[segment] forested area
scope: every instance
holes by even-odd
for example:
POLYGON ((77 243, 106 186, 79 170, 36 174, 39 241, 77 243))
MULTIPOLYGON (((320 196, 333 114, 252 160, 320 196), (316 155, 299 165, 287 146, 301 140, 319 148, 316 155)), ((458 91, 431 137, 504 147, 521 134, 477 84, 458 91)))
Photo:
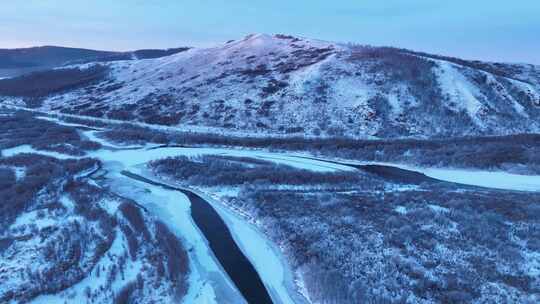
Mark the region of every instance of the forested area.
MULTIPOLYGON (((110 247, 115 237, 114 227, 115 223, 113 218, 105 212, 94 213, 94 218, 82 211, 98 208, 86 201, 81 201, 75 211, 89 222, 69 219, 73 216, 68 206, 62 203, 62 197, 74 180, 74 176, 96 167, 99 161, 91 159, 61 161, 53 158, 32 154, 22 154, 17 156, 0 158, 0 166, 5 170, 20 171, 19 175, 2 184, 0 191, 0 238, 5 245, 0 252, 0 267, 4 270, 0 276, 0 301, 27 301, 41 294, 59 292, 82 280, 110 247), (26 259, 33 259, 40 262, 40 268, 36 267, 26 259), (99 235, 91 227, 90 222, 95 222, 99 228, 99 235), (17 264, 11 263, 14 258, 19 260, 17 264)), ((88 194, 95 201, 103 195, 99 190, 88 194)))
POLYGON ((461 193, 442 189, 425 189, 377 194, 367 191, 352 193, 289 193, 276 191, 270 192, 252 189, 229 201, 244 210, 248 210, 264 223, 267 232, 286 247, 294 264, 303 273, 310 295, 324 303, 362 303, 368 299, 373 303, 400 303, 411 297, 445 303, 465 303, 494 296, 502 301, 523 302, 534 299, 533 295, 540 292, 538 279, 528 265, 528 257, 540 251, 540 234, 533 232, 540 228, 536 219, 540 214, 537 195, 513 193, 465 192, 461 193), (492 295, 494 287, 498 289, 496 295, 492 295))
POLYGON ((101 65, 94 65, 84 69, 78 68, 67 68, 39 71, 17 77, 4 79, 0 79, 0 95, 30 98, 39 98, 47 96, 51 94, 74 89, 94 83, 105 79, 108 72, 108 67, 101 65))
MULTIPOLYGON (((262 165, 260 160, 245 158, 226 158, 210 156, 196 159, 169 159, 152 163, 151 168, 159 175, 170 178, 187 186, 196 186, 211 193, 222 185, 226 189, 234 186, 238 191, 220 193, 220 199, 227 204, 248 214, 284 250, 291 264, 304 281, 311 300, 320 303, 404 303, 411 300, 429 303, 466 303, 492 301, 530 303, 540 291, 540 282, 529 259, 540 251, 540 225, 537 220, 540 216, 539 194, 481 189, 472 187, 464 188, 449 183, 426 183, 418 185, 397 185, 388 180, 369 175, 362 175, 353 187, 346 181, 346 190, 340 191, 343 184, 338 180, 323 180, 306 177, 304 186, 291 191, 288 177, 282 178, 283 166, 264 164, 264 175, 277 175, 270 183, 244 182, 244 176, 234 168, 242 166, 248 171, 262 165), (220 175, 215 168, 236 173, 231 175, 220 175)), ((305 172, 289 167, 288 174, 295 175, 294 171, 305 172)))
POLYGON ((93 159, 71 160, 62 161, 52 158, 34 154, 21 154, 9 158, 3 157, 0 158, 0 175, 2 178, 0 182, 0 228, 6 229, 20 213, 28 209, 35 204, 35 200, 39 199, 38 194, 47 199, 44 203, 45 207, 57 208, 58 183, 64 179, 69 180, 70 177, 82 171, 94 168, 98 165, 98 161, 93 159), (16 177, 15 172, 13 168, 20 168, 23 172, 22 177, 16 177), (51 199, 46 197, 51 195, 51 199))
MULTIPOLYGON (((89 180, 89 175, 102 167, 100 160, 88 158, 59 159, 32 153, 20 153, 12 156, 1 155, 0 163, 0 302, 24 303, 43 295, 59 294, 68 301, 78 301, 80 295, 90 303, 146 303, 148 299, 181 299, 188 289, 189 259, 182 242, 168 228, 134 202, 120 197, 89 180), (132 277, 131 272, 139 264, 141 268, 139 275, 132 277), (78 285, 93 282, 77 293, 78 285)), ((76 129, 37 119, 31 113, 19 112, 0 115, 0 149, 32 144, 35 149, 51 150, 83 155, 86 150, 100 148, 98 143, 85 144, 76 129), (57 148, 68 145, 71 149, 57 148)))
POLYGON ((32 113, 22 111, 18 111, 12 115, 0 116, 0 150, 25 145, 31 145, 34 149, 60 152, 66 154, 80 156, 84 155, 86 151, 98 150, 101 146, 99 143, 86 140, 81 137, 77 130, 71 127, 64 126, 48 121, 36 118, 32 113))
POLYGON ((162 223, 148 214, 133 202, 111 194, 107 190, 90 183, 82 173, 87 173, 99 166, 99 161, 87 158, 78 160, 60 160, 35 154, 22 154, 11 157, 0 157, 0 232, 0 291, 0 302, 20 301, 26 302, 40 295, 65 292, 64 296, 69 300, 72 287, 88 278, 97 282, 85 289, 85 298, 91 302, 107 303, 114 298, 116 303, 142 303, 149 298, 181 298, 188 289, 187 276, 190 270, 188 256, 180 240, 162 223), (133 268, 133 263, 141 263, 144 267, 140 274, 132 279, 128 277, 129 269, 133 268), (117 294, 115 287, 125 280, 129 283, 117 294), (114 242, 123 243, 126 238, 126 250, 113 246, 114 242), (117 208, 118 212, 110 212, 117 208))

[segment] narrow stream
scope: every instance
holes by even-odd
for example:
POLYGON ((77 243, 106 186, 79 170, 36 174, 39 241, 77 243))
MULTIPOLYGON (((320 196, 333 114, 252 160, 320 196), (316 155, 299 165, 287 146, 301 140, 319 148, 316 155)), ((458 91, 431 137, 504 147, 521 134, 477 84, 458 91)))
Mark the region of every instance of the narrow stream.
POLYGON ((133 179, 169 190, 177 191, 181 192, 187 196, 191 202, 191 214, 195 223, 204 235, 208 242, 211 249, 221 265, 248 303, 260 304, 273 303, 270 296, 263 283, 259 275, 251 263, 244 255, 237 245, 224 221, 210 204, 198 195, 190 191, 154 181, 133 173, 126 171, 122 171, 123 175, 133 179))
POLYGON ((433 178, 429 177, 422 173, 415 171, 398 168, 398 167, 382 165, 351 165, 349 166, 354 167, 376 175, 391 181, 399 183, 420 184, 424 182, 441 182, 433 178))
POLYGON ((428 176, 423 173, 411 170, 404 169, 393 166, 388 165, 372 164, 356 164, 316 158, 314 157, 297 156, 300 158, 323 161, 330 163, 342 165, 355 168, 378 176, 393 182, 401 183, 416 184, 420 184, 426 182, 442 182, 442 181, 428 176))

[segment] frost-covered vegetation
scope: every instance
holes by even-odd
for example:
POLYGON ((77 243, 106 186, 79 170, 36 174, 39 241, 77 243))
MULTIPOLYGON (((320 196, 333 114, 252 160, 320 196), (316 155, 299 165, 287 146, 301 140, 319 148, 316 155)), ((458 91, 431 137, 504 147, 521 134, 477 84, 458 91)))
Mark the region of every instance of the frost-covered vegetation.
POLYGON ((289 167, 270 165, 258 159, 210 157, 168 159, 153 162, 150 167, 156 174, 219 196, 224 203, 250 217, 282 248, 305 287, 309 298, 316 303, 484 303, 496 302, 517 303, 533 303, 539 300, 540 242, 540 194, 492 190, 459 186, 445 183, 425 183, 418 185, 395 184, 390 181, 362 173, 342 173, 347 176, 356 174, 357 182, 313 178, 321 173, 309 173, 289 167), (276 174, 269 182, 244 182, 256 168, 262 169, 264 177, 276 174), (291 176, 302 175, 305 182, 290 184, 289 177, 282 175, 285 169, 291 176), (230 169, 231 175, 218 173, 223 169, 230 169))
MULTIPOLYGON (((172 302, 182 298, 188 289, 187 275, 190 271, 187 253, 181 241, 162 223, 134 202, 110 192, 92 181, 89 177, 103 166, 98 159, 84 158, 60 159, 39 154, 19 153, 12 156, 1 155, 0 160, 0 303, 25 303, 33 300, 39 303, 65 302, 124 303, 172 302)), ((0 118, 0 140, 2 149, 22 145, 31 145, 37 150, 56 150, 57 145, 68 145, 77 149, 61 149, 65 154, 79 151, 82 155, 85 150, 98 148, 100 144, 87 145, 81 138, 77 130, 35 118, 30 114, 20 112, 16 114, 3 112, 0 118)))
POLYGON ((74 160, 61 160, 33 154, 24 154, 0 159, 0 202, 0 231, 0 302, 16 301, 22 303, 42 297, 44 302, 56 297, 66 300, 110 303, 113 298, 116 303, 146 303, 151 299, 165 301, 181 298, 188 288, 186 279, 189 271, 187 254, 178 238, 163 224, 149 215, 132 201, 118 197, 88 182, 85 176, 99 165, 98 161, 90 159, 74 160), (24 175, 17 178, 16 169, 24 171, 24 175))
MULTIPOLYGON (((437 137, 475 135, 504 135, 540 131, 540 125, 534 118, 540 116, 540 73, 538 66, 484 63, 426 54, 399 49, 327 42, 284 35, 264 35, 254 35, 210 48, 199 48, 156 59, 109 62, 110 72, 106 80, 90 83, 69 92, 50 95, 45 98, 42 105, 38 102, 30 102, 27 106, 38 106, 44 110, 53 110, 65 113, 162 125, 217 129, 224 132, 240 132, 259 135, 276 135, 345 136, 358 138, 437 137)), ((19 99, 6 97, 4 102, 21 104, 19 99)))
POLYGON ((66 154, 82 156, 85 152, 99 149, 101 144, 83 139, 76 129, 56 124, 52 122, 36 118, 31 112, 19 111, 0 116, 0 150, 11 148, 23 145, 31 145, 34 149, 60 152, 66 154))
POLYGON ((161 144, 187 146, 214 146, 260 148, 281 151, 296 151, 318 156, 335 157, 353 160, 366 161, 391 162, 430 167, 443 167, 466 168, 490 170, 500 170, 524 174, 540 174, 540 135, 534 134, 522 134, 503 136, 469 137, 460 137, 440 139, 405 139, 383 140, 363 140, 340 137, 329 138, 281 137, 250 137, 228 136, 206 133, 194 133, 154 129, 146 127, 124 124, 119 126, 113 126, 101 134, 113 142, 130 144, 151 142, 161 144))
POLYGON ((94 65, 85 69, 77 68, 66 68, 35 72, 25 75, 12 78, 0 79, 0 95, 35 98, 44 97, 52 94, 66 91, 89 85, 102 80, 107 76, 108 68, 102 65, 94 65))
MULTIPOLYGON (((14 222, 19 214, 27 210, 34 204, 34 200, 42 196, 53 195, 57 191, 58 183, 61 183, 63 176, 67 178, 79 173, 85 169, 94 169, 98 165, 97 161, 92 159, 72 160, 61 162, 53 158, 30 154, 23 154, 8 158, 4 157, 0 158, 0 175, 2 178, 0 184, 0 196, 2 204, 0 207, 0 227, 5 230, 14 222), (16 171, 22 172, 22 176, 17 176, 16 171)), ((46 204, 51 204, 53 209, 58 202, 48 200, 46 204)))
POLYGON ((148 164, 161 173, 175 178, 179 180, 185 180, 192 184, 204 186, 215 186, 222 185, 227 186, 249 184, 260 184, 269 185, 282 184, 294 186, 298 185, 315 184, 313 185, 341 183, 343 185, 350 185, 364 181, 359 174, 348 171, 340 172, 314 172, 307 170, 295 169, 286 165, 277 165, 273 162, 250 158, 223 156, 208 155, 195 158, 182 157, 174 157, 157 160, 148 164), (194 175, 193 172, 204 172, 204 175, 194 175))

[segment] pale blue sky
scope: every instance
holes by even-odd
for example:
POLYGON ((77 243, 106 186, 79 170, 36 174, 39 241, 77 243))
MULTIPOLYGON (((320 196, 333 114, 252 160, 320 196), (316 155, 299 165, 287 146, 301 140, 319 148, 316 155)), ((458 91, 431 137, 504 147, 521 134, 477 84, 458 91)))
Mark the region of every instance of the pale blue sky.
POLYGON ((7 48, 40 45, 59 45, 112 50, 122 50, 144 48, 161 48, 183 46, 206 46, 232 39, 237 39, 249 33, 286 33, 327 40, 377 45, 387 45, 466 58, 499 61, 540 63, 540 0, 460 0, 448 1, 426 0, 337 0, 333 1, 311 0, 200 0, 194 1, 175 0, 10 0, 1 2, 0 17, 0 48, 7 48))

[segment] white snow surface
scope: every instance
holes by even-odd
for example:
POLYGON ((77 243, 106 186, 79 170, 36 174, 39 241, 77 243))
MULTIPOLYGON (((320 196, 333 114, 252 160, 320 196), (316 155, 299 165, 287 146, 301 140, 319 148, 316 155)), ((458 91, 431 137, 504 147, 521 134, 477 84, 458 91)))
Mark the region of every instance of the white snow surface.
MULTIPOLYGON (((157 216, 183 241, 190 259, 189 293, 183 298, 183 303, 194 303, 198 304, 215 303, 221 303, 219 299, 228 300, 232 303, 243 303, 242 297, 221 267, 211 251, 203 234, 199 230, 191 217, 190 210, 190 201, 184 194, 130 179, 119 174, 114 166, 110 166, 111 171, 108 175, 110 185, 114 192, 137 201, 157 216)), ((131 168, 132 172, 137 169, 131 168)))
MULTIPOLYGON (((126 167, 133 166, 168 157, 185 156, 191 157, 205 155, 221 155, 237 157, 250 157, 291 166, 296 168, 321 172, 350 171, 355 169, 348 166, 326 162, 319 160, 303 158, 282 153, 276 153, 254 150, 250 150, 219 148, 202 148, 168 147, 156 149, 149 145, 144 151, 136 149, 130 149, 138 146, 134 146, 124 150, 102 150, 95 152, 90 152, 89 155, 107 161, 118 161, 123 163, 126 167)), ((100 143, 104 146, 113 146, 119 148, 126 148, 124 147, 115 145, 106 140, 95 135, 95 131, 87 131, 83 133, 93 140, 100 143)), ((17 150, 13 151, 8 151, 9 155, 16 154, 17 150)))
MULTIPOLYGON (((434 69, 422 73, 434 73, 437 82, 430 84, 449 98, 431 98, 429 103, 418 97, 411 79, 393 79, 386 76, 387 72, 368 58, 351 59, 351 54, 362 51, 362 47, 295 37, 286 38, 273 35, 258 34, 248 36, 243 39, 206 48, 195 48, 163 58, 112 62, 107 64, 111 67, 110 79, 94 86, 93 90, 80 89, 47 98, 41 110, 73 109, 82 104, 118 110, 131 106, 139 109, 151 100, 154 109, 164 116, 180 114, 181 118, 168 127, 178 130, 247 136, 331 135, 336 132, 355 137, 384 136, 386 126, 398 125, 407 131, 402 136, 426 136, 445 131, 446 127, 461 128, 463 133, 504 133, 510 130, 504 125, 521 118, 531 123, 516 122, 515 131, 531 132, 540 130, 539 124, 534 120, 535 104, 540 102, 540 88, 535 66, 528 77, 521 75, 526 81, 502 77, 484 70, 467 67, 445 60, 437 60, 419 55, 403 54, 434 62, 434 69), (463 113, 471 120, 466 126, 439 125, 443 121, 461 120, 463 113), (442 116, 432 117, 433 113, 428 113, 433 107, 450 110, 442 116), (488 77, 484 84, 473 81, 482 76, 488 77), (281 86, 276 90, 265 90, 277 83, 281 86), (523 93, 532 101, 518 100, 523 93), (110 81, 119 87, 108 91, 110 81), (425 115, 413 115, 425 110, 425 115), (372 99, 380 96, 378 103, 372 99), (262 111, 266 104, 268 112, 262 111)), ((12 98, 12 104, 22 105, 21 100, 12 98)), ((143 124, 144 117, 130 120, 143 124)), ((402 68, 411 69, 405 60, 402 68)), ((116 116, 103 113, 105 119, 116 116)))
MULTIPOLYGON (((124 241, 121 237, 116 237, 107 253, 97 264, 91 274, 78 283, 64 291, 57 294, 47 295, 41 295, 30 302, 33 304, 64 304, 68 299, 70 303, 87 303, 88 300, 85 294, 85 290, 88 288, 95 290, 101 286, 107 286, 106 281, 107 277, 104 273, 99 276, 97 276, 95 269, 99 267, 107 269, 113 262, 109 256, 119 256, 123 254, 125 247, 124 241)), ((132 261, 131 259, 127 259, 127 264, 125 268, 123 280, 119 275, 112 284, 112 289, 117 293, 128 283, 135 280, 136 276, 141 272, 141 265, 140 261, 132 261)), ((105 302, 109 299, 102 298, 106 294, 102 294, 99 298, 99 292, 97 302, 101 301, 105 302)), ((122 234, 117 231, 117 236, 122 234)))
POLYGON ((42 229, 47 227, 54 226, 57 221, 47 216, 42 217, 38 216, 38 211, 30 211, 32 212, 27 212, 17 217, 15 223, 12 224, 10 228, 14 228, 25 225, 36 225, 37 229, 42 229))
POLYGON ((426 168, 414 168, 414 170, 421 172, 430 177, 442 180, 458 183, 478 186, 490 188, 495 188, 508 190, 529 191, 540 191, 540 176, 522 175, 514 174, 505 172, 489 171, 477 171, 473 170, 451 169, 426 168))
POLYGON ((476 96, 480 95, 477 89, 459 72, 458 72, 453 64, 443 61, 438 61, 439 64, 438 69, 438 74, 441 87, 446 95, 449 96, 450 100, 459 101, 457 104, 469 114, 472 118, 476 118, 479 111, 482 107, 482 103, 478 100, 476 96))
POLYGON ((379 162, 361 162, 361 164, 369 164, 391 166, 422 173, 429 177, 445 181, 468 185, 507 190, 526 191, 540 191, 540 176, 536 175, 524 175, 516 174, 500 171, 487 171, 467 169, 441 168, 428 168, 395 163, 379 162))
POLYGON ((88 126, 81 124, 76 123, 72 123, 66 122, 58 118, 49 116, 36 116, 37 119, 45 120, 48 121, 53 122, 60 125, 67 126, 76 127, 80 127, 87 128, 88 126))
POLYGON ((3 157, 10 157, 18 154, 29 153, 41 154, 42 155, 60 159, 68 159, 79 158, 81 157, 72 156, 52 151, 48 151, 40 150, 35 149, 29 145, 21 145, 16 147, 0 150, 3 157))

